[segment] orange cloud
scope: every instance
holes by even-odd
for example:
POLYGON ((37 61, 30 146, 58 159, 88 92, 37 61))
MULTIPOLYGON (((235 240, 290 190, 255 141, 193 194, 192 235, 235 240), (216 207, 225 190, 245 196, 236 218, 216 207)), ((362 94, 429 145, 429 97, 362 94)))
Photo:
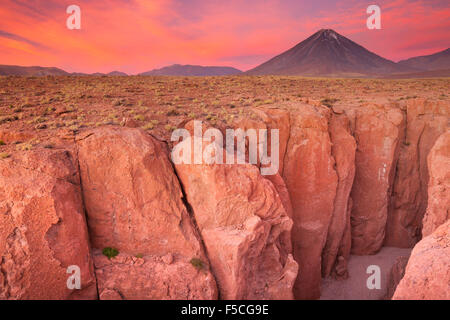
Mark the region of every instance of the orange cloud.
POLYGON ((227 64, 243 69, 248 69, 293 46, 321 28, 332 28, 380 55, 395 60, 421 54, 427 54, 448 48, 450 36, 450 9, 447 1, 410 1, 404 0, 378 1, 382 11, 382 30, 367 30, 365 9, 370 2, 360 1, 281 1, 273 0, 262 1, 250 0, 211 1, 192 0, 188 2, 179 0, 101 0, 95 1, 77 0, 82 12, 82 30, 70 30, 66 29, 66 6, 59 1, 34 0, 31 5, 21 1, 4 0, 0 9, 0 60, 2 64, 39 65, 60 67, 68 71, 87 72, 108 72, 114 70, 136 73, 174 63, 213 65, 227 64))

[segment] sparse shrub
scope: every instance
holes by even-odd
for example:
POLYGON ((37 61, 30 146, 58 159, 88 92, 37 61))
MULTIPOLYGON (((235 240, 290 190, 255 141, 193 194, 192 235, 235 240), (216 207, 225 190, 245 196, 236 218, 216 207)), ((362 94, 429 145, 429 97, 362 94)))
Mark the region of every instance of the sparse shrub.
POLYGON ((21 143, 16 146, 16 150, 21 151, 27 151, 32 150, 33 147, 31 143, 21 143))
POLYGON ((17 120, 20 118, 16 115, 12 116, 6 116, 0 117, 0 124, 2 124, 8 122, 12 122, 17 120))
POLYGON ((178 111, 174 108, 170 109, 166 114, 168 116, 175 116, 179 115, 178 111))
POLYGON ((54 107, 48 107, 46 110, 47 115, 48 113, 52 113, 52 112, 56 111, 56 108, 54 107))
POLYGON ((154 124, 150 122, 148 123, 142 127, 142 129, 147 130, 152 130, 154 128, 154 124))
POLYGON ((121 106, 126 104, 126 100, 124 99, 117 99, 113 102, 113 106, 121 106))
POLYGON ((117 249, 109 247, 107 247, 103 249, 102 252, 104 256, 108 257, 108 259, 110 259, 116 257, 119 253, 119 251, 117 249))
POLYGON ((202 260, 198 258, 192 258, 190 261, 190 262, 192 265, 193 266, 198 270, 200 270, 204 269, 204 264, 202 260))
POLYGON ((79 130, 80 127, 77 125, 72 125, 68 127, 68 129, 75 132, 79 130))
POLYGON ((145 116, 143 115, 136 115, 134 118, 135 120, 140 121, 145 121, 145 116))
POLYGON ((4 152, 0 153, 0 159, 5 159, 10 157, 10 154, 6 153, 7 152, 4 152))
POLYGON ((339 99, 333 98, 326 98, 321 101, 321 104, 330 108, 333 107, 334 104, 338 101, 339 101, 339 99))
POLYGON ((164 130, 171 131, 172 131, 176 129, 176 127, 169 124, 167 124, 164 128, 166 129, 164 130))
POLYGON ((33 120, 35 124, 36 123, 43 123, 47 121, 47 118, 43 117, 37 117, 33 120))
POLYGON ((35 127, 35 129, 39 130, 46 129, 47 127, 47 125, 45 124, 37 124, 35 127))

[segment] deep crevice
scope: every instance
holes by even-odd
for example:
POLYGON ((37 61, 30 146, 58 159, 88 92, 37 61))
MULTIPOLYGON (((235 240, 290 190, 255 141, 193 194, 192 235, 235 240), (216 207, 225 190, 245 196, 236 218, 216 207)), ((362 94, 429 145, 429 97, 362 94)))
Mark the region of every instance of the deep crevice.
MULTIPOLYGON (((192 207, 188 201, 184 186, 179 176, 173 163, 169 158, 169 162, 172 168, 174 174, 179 184, 182 193, 182 197, 181 199, 187 211, 193 227, 195 234, 207 261, 209 268, 209 270, 214 279, 217 288, 218 300, 221 300, 221 296, 219 288, 219 283, 215 274, 214 273, 209 257, 208 252, 196 220, 195 217, 194 211, 192 207)), ((170 152, 170 149, 166 141, 160 141, 167 146, 168 151, 170 152)))
POLYGON ((75 165, 78 172, 79 183, 80 189, 80 193, 82 205, 82 208, 85 220, 86 226, 87 235, 87 239, 89 246, 90 253, 93 266, 93 276, 95 280, 95 283, 97 295, 97 300, 100 300, 100 296, 99 291, 98 282, 95 265, 94 259, 94 255, 90 236, 89 228, 88 217, 85 204, 85 200, 84 196, 82 180, 80 164, 79 159, 79 151, 77 146, 75 146, 76 159, 73 160, 76 161, 76 165, 75 165))

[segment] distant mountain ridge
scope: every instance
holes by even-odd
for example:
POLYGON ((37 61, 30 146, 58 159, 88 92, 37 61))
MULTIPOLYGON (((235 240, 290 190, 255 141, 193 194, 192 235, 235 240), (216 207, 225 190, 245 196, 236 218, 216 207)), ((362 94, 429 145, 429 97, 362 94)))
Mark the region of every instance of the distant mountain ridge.
POLYGON ((374 76, 383 74, 402 73, 418 71, 413 68, 403 66, 375 54, 347 38, 330 29, 322 29, 311 36, 285 52, 254 68, 246 72, 248 75, 294 75, 317 76, 374 76))
POLYGON ((430 71, 439 70, 450 69, 450 48, 430 55, 424 56, 415 57, 404 60, 398 62, 398 64, 403 66, 413 68, 424 71, 430 71))
POLYGON ((69 73, 61 69, 54 67, 27 66, 5 65, 0 65, 0 75, 5 76, 13 75, 16 76, 46 76, 50 75, 57 76, 127 76, 127 74, 122 72, 116 71, 111 72, 106 74, 102 73, 95 73, 91 74, 83 73, 69 73))
POLYGON ((107 74, 109 76, 128 76, 128 74, 123 72, 117 71, 113 71, 107 74))
POLYGON ((233 75, 237 75, 242 73, 242 71, 232 67, 212 66, 186 65, 175 64, 173 65, 164 67, 159 69, 155 69, 147 72, 141 73, 138 75, 149 76, 163 75, 166 76, 218 76, 233 75))
POLYGON ((0 75, 9 76, 7 75, 26 76, 35 76, 58 75, 71 75, 64 70, 54 67, 47 67, 33 66, 27 67, 12 65, 0 65, 0 75))
MULTIPOLYGON (((430 55, 410 58, 396 63, 371 52, 360 45, 330 29, 321 29, 305 40, 288 50, 278 55, 264 63, 246 72, 227 66, 216 66, 184 65, 176 64, 138 74, 144 76, 206 76, 249 75, 293 75, 319 77, 369 77, 396 78, 449 77, 450 63, 450 48, 430 55)), ((59 68, 34 66, 28 67, 9 65, 0 65, 0 75, 6 76, 10 75, 23 76, 44 76, 48 75, 63 76, 127 76, 127 74, 119 71, 113 71, 109 73, 69 73, 59 68)))

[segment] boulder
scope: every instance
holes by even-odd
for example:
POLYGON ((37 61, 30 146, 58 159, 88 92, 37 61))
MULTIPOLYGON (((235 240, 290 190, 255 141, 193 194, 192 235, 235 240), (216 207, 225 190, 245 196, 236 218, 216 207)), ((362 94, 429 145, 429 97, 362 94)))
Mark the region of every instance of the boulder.
POLYGON ((439 227, 430 235, 421 240, 414 248, 412 252, 406 268, 405 274, 396 289, 393 298, 395 300, 450 300, 450 219, 447 222, 439 227))
MULTIPOLYGON (((170 298, 191 297, 202 297, 206 299, 217 299, 217 290, 212 290, 211 286, 209 264, 204 252, 199 235, 183 201, 183 194, 164 145, 140 129, 128 128, 105 127, 84 133, 77 137, 78 153, 83 191, 91 239, 94 248, 102 250, 109 247, 117 249, 121 253, 131 256, 162 257, 169 254, 174 256, 179 274, 192 274, 191 259, 197 259, 203 262, 207 276, 200 274, 196 277, 186 278, 183 283, 179 278, 167 278, 169 282, 158 287, 162 291, 167 287, 190 288, 190 283, 195 278, 197 293, 193 292, 186 296, 175 294, 166 296, 170 298)), ((144 275, 161 269, 161 267, 155 268, 153 262, 137 268, 133 265, 124 269, 119 266, 109 268, 125 274, 113 276, 107 284, 103 283, 104 278, 99 277, 99 288, 110 288, 111 281, 115 281, 113 286, 120 289, 129 284, 128 274, 133 274, 135 278, 140 274, 144 275)), ((165 292, 148 291, 145 286, 137 286, 134 293, 125 290, 120 294, 125 298, 151 299, 156 296, 165 296, 165 292)), ((162 278, 170 274, 153 274, 153 279, 162 278)), ((149 280, 142 279, 142 283, 149 280)))
POLYGON ((428 205, 423 222, 423 236, 427 236, 434 232, 439 226, 447 221, 450 217, 450 130, 447 130, 436 142, 428 157, 428 169, 430 178, 428 186, 428 205))
POLYGON ((14 153, 10 158, 0 160, 0 299, 97 299, 96 285, 81 194, 79 177, 76 163, 69 152, 62 150, 35 149, 31 151, 14 153), (67 282, 69 277, 68 270, 69 266, 78 266, 81 272, 81 289, 68 289, 67 282))
MULTIPOLYGON (((186 193, 187 200, 190 205, 204 242, 219 289, 221 299, 293 299, 292 287, 297 275, 298 267, 291 254, 290 234, 292 226, 292 221, 286 212, 282 200, 273 184, 261 175, 257 166, 246 164, 197 164, 179 163, 175 165, 178 175, 186 193)), ((227 153, 216 143, 210 143, 214 150, 208 149, 213 155, 219 152, 227 153)), ((193 140, 189 138, 181 142, 183 148, 193 147, 193 140)))

